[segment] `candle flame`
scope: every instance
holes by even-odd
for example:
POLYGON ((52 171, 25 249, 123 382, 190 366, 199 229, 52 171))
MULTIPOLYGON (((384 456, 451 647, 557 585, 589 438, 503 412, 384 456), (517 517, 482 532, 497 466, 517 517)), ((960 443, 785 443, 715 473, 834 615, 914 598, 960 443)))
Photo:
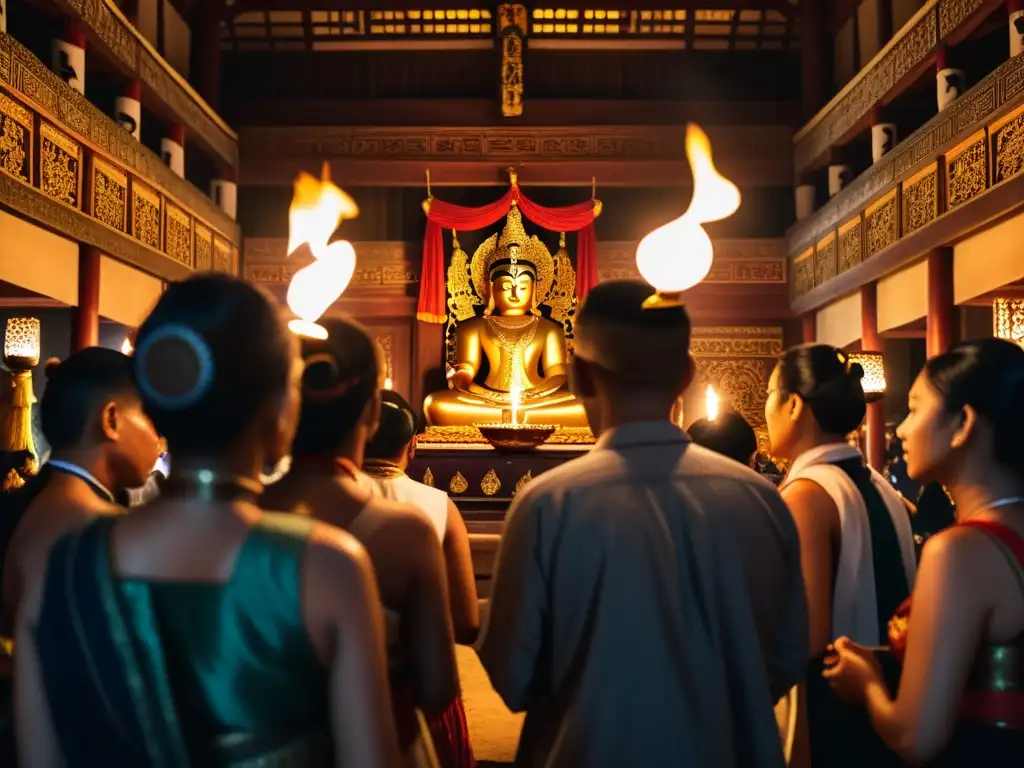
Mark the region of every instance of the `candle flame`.
POLYGON ((133 355, 133 346, 130 340, 126 337, 123 342, 121 346, 121 352, 125 355, 133 355))
POLYGON ((719 411, 719 405, 720 401, 718 396, 713 387, 714 386, 708 385, 706 392, 706 404, 705 402, 706 418, 710 421, 716 421, 719 411))
POLYGON ((386 377, 384 381, 384 390, 393 390, 393 381, 391 377, 386 377))
POLYGON ((316 322, 323 314, 342 294, 354 274, 356 255, 352 244, 344 240, 329 242, 342 220, 358 216, 358 208, 353 200, 329 179, 329 166, 325 162, 320 180, 305 172, 300 173, 294 184, 293 198, 289 210, 289 231, 288 256, 304 244, 308 246, 315 260, 296 272, 289 285, 287 296, 288 306, 297 317, 288 324, 291 330, 298 334, 323 339, 328 335, 316 322))
POLYGON ((636 261, 640 275, 660 293, 679 293, 699 283, 709 273, 713 259, 713 245, 702 224, 720 220, 732 215, 739 208, 741 197, 738 188, 718 172, 714 165, 710 142, 705 132, 696 124, 688 123, 686 134, 686 152, 693 176, 693 197, 687 210, 683 215, 652 231, 642 239, 637 248, 636 261))

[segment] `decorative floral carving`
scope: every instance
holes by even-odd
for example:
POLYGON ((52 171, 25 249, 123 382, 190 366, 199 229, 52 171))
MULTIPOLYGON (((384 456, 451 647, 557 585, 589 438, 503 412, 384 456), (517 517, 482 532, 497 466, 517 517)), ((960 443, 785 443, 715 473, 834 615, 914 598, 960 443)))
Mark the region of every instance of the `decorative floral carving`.
POLYGON ((469 485, 466 479, 458 470, 449 483, 449 489, 452 494, 458 495, 463 493, 468 489, 469 485))
POLYGON ((195 222, 194 232, 195 248, 195 269, 198 271, 211 269, 212 263, 213 234, 211 230, 200 223, 198 219, 195 222))
POLYGON ((840 230, 838 241, 838 273, 844 272, 860 263, 862 259, 862 241, 863 227, 859 218, 856 223, 840 230))
POLYGON ((820 285, 833 277, 837 274, 837 245, 835 237, 831 236, 818 244, 815 250, 814 260, 815 264, 815 286, 820 285))
POLYGON ((136 182, 133 187, 133 232, 135 237, 142 242, 151 247, 159 250, 161 245, 160 214, 160 196, 136 182))
POLYGON ((212 268, 217 271, 222 271, 234 274, 236 270, 234 268, 231 249, 229 245, 219 238, 214 237, 213 265, 212 268))
POLYGON ((6 172, 28 182, 29 178, 29 165, 27 161, 29 156, 29 134, 27 130, 10 116, 5 113, 2 117, 2 135, 0 135, 0 166, 6 172))
POLYGON ((501 483, 496 471, 490 467, 481 481, 480 486, 483 493, 488 496, 492 496, 498 493, 501 488, 501 483))
POLYGON ((813 251, 809 250, 794 260, 793 268, 794 274, 794 292, 795 296, 800 296, 805 294, 814 288, 814 274, 813 251))
POLYGON ((691 353, 696 357, 751 357, 774 358, 783 352, 783 337, 781 328, 775 327, 740 326, 734 327, 699 327, 694 327, 691 343, 691 353))
POLYGON ((733 408, 745 418, 755 429, 765 424, 764 408, 767 397, 767 385, 772 365, 772 360, 756 359, 716 359, 696 358, 697 366, 702 377, 713 384, 733 408))
POLYGON ((123 232, 127 230, 127 200, 128 196, 127 177, 124 173, 94 157, 92 162, 93 168, 92 191, 92 215, 108 226, 123 232))
POLYGON ((79 207, 79 177, 81 149, 78 144, 46 123, 42 123, 40 131, 41 139, 40 148, 41 188, 43 192, 72 207, 79 207))
POLYGON ((947 158, 947 179, 948 209, 952 209, 968 201, 984 191, 987 186, 987 160, 986 143, 983 135, 954 157, 947 158))
POLYGON ((513 491, 513 496, 517 495, 533 478, 531 470, 528 470, 517 482, 513 491))
POLYGON ((937 168, 932 170, 905 185, 903 191, 903 235, 911 233, 935 219, 938 213, 938 195, 937 168))
POLYGON ((430 467, 427 467, 423 476, 422 483, 430 487, 435 487, 435 480, 434 476, 430 467))
POLYGON ((994 183, 998 183, 1007 179, 1024 169, 1024 111, 1021 112, 1003 124, 995 133, 994 141, 995 163, 994 170, 995 174, 994 183))
POLYGON ((167 255, 179 262, 191 268, 193 266, 191 221, 189 215, 175 206, 168 204, 165 208, 166 213, 165 230, 165 251, 167 255))
POLYGON ((865 214, 867 249, 867 257, 872 256, 897 241, 897 213, 896 198, 894 194, 885 201, 865 214))

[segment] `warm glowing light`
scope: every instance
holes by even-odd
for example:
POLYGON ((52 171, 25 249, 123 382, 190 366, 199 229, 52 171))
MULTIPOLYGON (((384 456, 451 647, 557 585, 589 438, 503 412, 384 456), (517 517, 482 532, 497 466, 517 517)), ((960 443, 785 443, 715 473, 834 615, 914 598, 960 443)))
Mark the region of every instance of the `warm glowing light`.
POLYGON ((358 216, 358 208, 350 197, 329 180, 329 167, 325 163, 320 181, 304 171, 295 181, 293 198, 289 211, 289 256, 302 245, 308 245, 315 260, 295 273, 288 288, 287 301, 289 307, 298 319, 290 322, 289 326, 295 333, 316 338, 326 338, 326 331, 315 323, 341 295, 354 274, 356 254, 352 244, 343 240, 328 243, 342 220, 358 216))
POLYGON ((391 377, 386 377, 384 381, 384 390, 393 390, 393 381, 391 377))
POLYGON ((709 273, 713 260, 713 244, 701 225, 726 218, 738 209, 741 199, 738 188, 718 172, 713 163, 710 141, 704 131, 692 122, 687 126, 686 141, 686 153, 692 171, 694 191, 689 207, 682 216, 656 229, 644 237, 638 245, 636 259, 638 270, 643 278, 652 285, 659 294, 677 294, 699 283, 709 273))
POLYGON ((133 346, 131 342, 128 338, 125 338, 121 346, 121 352, 125 355, 133 355, 133 346))
POLYGON ((857 363, 864 369, 864 376, 861 382, 866 401, 875 402, 883 397, 887 386, 885 376, 883 354, 875 352, 862 352, 848 355, 849 363, 857 363))
POLYGON ((706 418, 711 421, 715 421, 719 413, 720 399, 713 387, 710 384, 707 388, 705 402, 706 418))
POLYGON ((520 404, 521 394, 521 388, 518 381, 513 381, 510 390, 511 416, 511 421, 512 425, 516 425, 518 422, 518 412, 520 404))
POLYGON ((3 358, 9 369, 14 370, 28 370, 39 364, 41 350, 41 327, 39 319, 31 317, 12 317, 7 320, 5 331, 3 351, 3 358))
POLYGON ((993 303, 994 333, 995 337, 1011 341, 1024 347, 1024 300, 1017 298, 996 298, 993 303))

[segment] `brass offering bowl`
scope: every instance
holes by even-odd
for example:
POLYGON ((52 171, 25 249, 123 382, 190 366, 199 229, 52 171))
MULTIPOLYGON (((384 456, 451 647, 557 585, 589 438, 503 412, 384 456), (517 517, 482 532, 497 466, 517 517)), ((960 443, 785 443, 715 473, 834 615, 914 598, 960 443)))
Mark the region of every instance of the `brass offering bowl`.
POLYGON ((534 450, 545 442, 557 431, 557 425, 496 423, 475 425, 486 440, 499 452, 507 453, 528 452, 534 450))

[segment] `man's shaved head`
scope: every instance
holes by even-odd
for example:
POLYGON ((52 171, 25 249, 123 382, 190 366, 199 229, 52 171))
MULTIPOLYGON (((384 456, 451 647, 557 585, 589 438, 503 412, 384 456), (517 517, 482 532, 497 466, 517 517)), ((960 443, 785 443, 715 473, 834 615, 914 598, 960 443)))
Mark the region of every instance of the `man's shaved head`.
POLYGON ((597 366, 609 384, 617 388, 678 394, 687 385, 691 370, 689 351, 692 324, 684 306, 643 309, 643 302, 655 292, 650 285, 640 280, 616 280, 599 284, 592 289, 578 313, 576 323, 575 355, 584 361, 597 366))

